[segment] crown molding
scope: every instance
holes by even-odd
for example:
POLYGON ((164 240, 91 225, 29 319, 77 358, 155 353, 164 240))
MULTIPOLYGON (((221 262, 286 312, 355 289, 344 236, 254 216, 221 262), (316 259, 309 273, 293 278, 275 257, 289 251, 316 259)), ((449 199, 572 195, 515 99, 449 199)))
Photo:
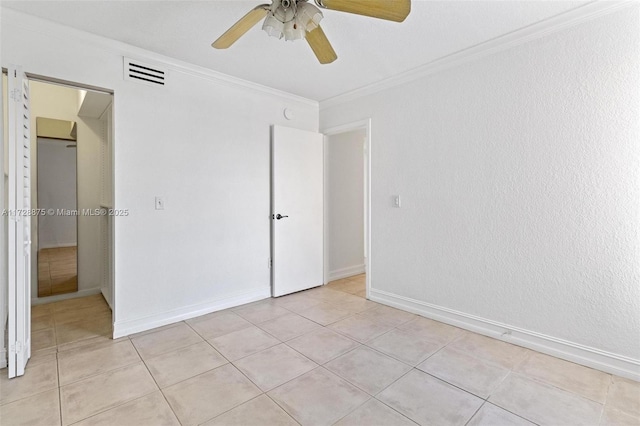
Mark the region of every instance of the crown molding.
POLYGON ((208 80, 221 85, 238 89, 243 89, 281 98, 290 101, 318 108, 320 102, 290 93, 219 72, 200 66, 105 37, 93 34, 8 8, 0 5, 0 16, 3 26, 17 25, 20 29, 68 40, 76 41, 80 40, 91 47, 102 50, 115 55, 126 56, 143 61, 154 62, 165 66, 172 70, 208 80))
POLYGON ((492 55, 560 31, 617 11, 623 8, 639 4, 634 0, 613 1, 605 0, 599 0, 587 4, 550 18, 514 31, 479 44, 459 51, 413 69, 357 89, 320 101, 320 110, 326 109, 346 103, 441 72, 448 69, 492 55))

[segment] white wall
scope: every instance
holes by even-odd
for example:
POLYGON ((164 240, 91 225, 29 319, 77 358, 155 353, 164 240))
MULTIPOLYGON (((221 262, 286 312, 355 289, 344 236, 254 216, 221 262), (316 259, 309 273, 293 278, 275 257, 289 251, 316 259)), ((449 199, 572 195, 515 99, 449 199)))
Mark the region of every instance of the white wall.
POLYGON ((325 145, 325 181, 326 191, 325 226, 327 230, 325 244, 327 245, 329 281, 346 277, 364 272, 364 140, 367 132, 363 129, 333 135, 327 137, 325 145))
MULTIPOLYGON (((37 138, 38 164, 38 209, 63 209, 73 211, 77 209, 76 166, 77 162, 75 144, 70 141, 41 138, 37 138), (67 145, 73 145, 73 148, 68 148, 67 145)), ((53 215, 38 216, 38 243, 39 249, 72 246, 77 246, 77 215, 53 215)))
POLYGON ((511 329, 505 339, 640 379, 640 143, 640 65, 639 10, 637 5, 479 59, 343 104, 321 107, 321 130, 368 117, 372 117, 372 293, 374 298, 498 337, 511 329), (394 194, 402 195, 402 209, 391 207, 394 194))
MULTIPOLYGON (((103 124, 96 119, 78 117, 79 101, 79 90, 63 86, 32 81, 30 82, 32 118, 31 135, 32 144, 37 140, 36 129, 36 118, 41 117, 71 121, 75 121, 77 125, 77 203, 78 211, 99 209, 100 203, 100 142, 103 137, 103 124)), ((78 292, 64 295, 64 298, 80 296, 99 292, 101 285, 100 222, 99 216, 79 215, 77 219, 78 227, 78 292)), ((37 263, 33 261, 32 269, 32 303, 41 303, 52 299, 37 298, 37 263)), ((39 240, 38 221, 32 219, 32 259, 36 259, 37 250, 40 245, 39 240)), ((38 154, 36 150, 32 150, 32 182, 38 182, 37 171, 38 154)), ((39 208, 37 186, 32 184, 32 207, 39 208)))
POLYGON ((114 90, 114 126, 115 208, 129 210, 129 217, 115 217, 115 335, 122 335, 246 301, 266 297, 270 295, 269 252, 269 142, 271 123, 318 131, 318 107, 316 103, 186 65, 177 61, 170 61, 167 86, 160 88, 122 80, 123 54, 149 61, 160 61, 166 58, 119 43, 110 41, 2 9, 2 64, 19 63, 28 72, 114 90), (154 196, 165 196, 166 210, 154 211, 154 196), (295 110, 297 119, 287 122, 281 113, 286 106, 295 110))

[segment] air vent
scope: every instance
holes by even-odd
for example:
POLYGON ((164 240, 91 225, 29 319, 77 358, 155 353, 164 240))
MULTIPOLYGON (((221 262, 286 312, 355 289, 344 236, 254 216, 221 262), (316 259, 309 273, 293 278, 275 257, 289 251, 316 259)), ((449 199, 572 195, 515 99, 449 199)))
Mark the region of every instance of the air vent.
POLYGON ((166 84, 167 70, 161 68, 156 65, 153 65, 124 57, 124 79, 150 85, 158 85, 163 86, 166 84))

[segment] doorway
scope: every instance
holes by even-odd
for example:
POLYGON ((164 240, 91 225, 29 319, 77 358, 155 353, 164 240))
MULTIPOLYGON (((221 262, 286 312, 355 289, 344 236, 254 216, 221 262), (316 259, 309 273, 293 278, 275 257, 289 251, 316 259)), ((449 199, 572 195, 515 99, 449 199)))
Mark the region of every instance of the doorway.
POLYGON ((49 350, 53 347, 96 337, 111 337, 113 320, 107 271, 110 267, 109 240, 105 224, 110 218, 102 214, 110 205, 111 172, 109 159, 111 148, 110 133, 112 94, 87 90, 71 85, 31 80, 29 85, 31 94, 31 115, 35 122, 35 145, 32 150, 37 166, 33 167, 32 181, 36 183, 32 196, 32 205, 41 213, 32 222, 32 255, 38 262, 32 270, 32 318, 31 339, 32 351, 49 350))
POLYGON ((10 104, 9 113, 3 107, 5 126, 10 131, 4 138, 7 156, 9 189, 20 187, 21 180, 25 181, 21 195, 9 192, 2 202, 11 210, 32 212, 22 220, 4 220, 3 225, 9 228, 8 246, 2 257, 3 264, 8 256, 8 341, 9 377, 22 375, 29 358, 40 351, 54 351, 62 345, 98 338, 110 339, 112 335, 113 315, 113 228, 111 212, 113 208, 113 144, 112 93, 52 79, 27 75, 19 68, 10 68, 8 75, 9 85, 3 83, 3 106, 10 104), (26 170, 22 178, 19 170, 26 170))
POLYGON ((103 253, 102 208, 109 207, 109 203, 110 171, 105 156, 109 155, 111 142, 107 128, 110 122, 112 94, 90 91, 70 85, 30 79, 31 104, 32 178, 32 206, 39 214, 31 220, 32 250, 32 269, 31 302, 35 305, 103 293, 105 267, 108 263, 108 253, 103 253))
POLYGON ((370 218, 370 120, 368 119, 325 130, 324 168, 325 184, 324 220, 325 238, 325 284, 337 290, 368 298, 370 286, 370 218))

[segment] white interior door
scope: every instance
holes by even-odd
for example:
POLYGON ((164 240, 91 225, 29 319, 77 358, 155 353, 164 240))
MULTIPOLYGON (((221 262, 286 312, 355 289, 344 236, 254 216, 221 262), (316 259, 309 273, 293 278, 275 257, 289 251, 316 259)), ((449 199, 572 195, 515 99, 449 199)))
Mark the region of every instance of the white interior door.
POLYGON ((272 294, 276 297, 318 286, 323 284, 323 140, 322 134, 273 125, 272 135, 272 294))
POLYGON ((31 274, 31 196, 30 115, 28 81, 20 68, 10 67, 8 74, 9 105, 8 110, 9 144, 9 189, 8 206, 11 213, 8 229, 8 271, 9 275, 8 296, 8 346, 9 350, 8 363, 9 378, 23 375, 27 361, 30 357, 30 340, 31 314, 30 310, 31 288, 30 284, 31 274))

